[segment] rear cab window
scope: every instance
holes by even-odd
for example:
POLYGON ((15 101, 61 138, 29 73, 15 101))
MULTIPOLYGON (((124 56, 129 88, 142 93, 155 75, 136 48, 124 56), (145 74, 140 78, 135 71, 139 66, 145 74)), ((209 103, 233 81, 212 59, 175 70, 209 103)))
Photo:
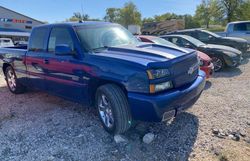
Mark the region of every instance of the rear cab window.
POLYGON ((250 31, 250 22, 248 23, 242 23, 234 24, 234 26, 233 30, 236 31, 250 31))
POLYGON ((234 25, 232 24, 228 24, 226 29, 225 32, 233 32, 233 29, 234 25))
POLYGON ((41 27, 33 29, 30 39, 29 47, 29 51, 39 52, 41 51, 45 51, 46 49, 46 40, 49 29, 46 27, 41 27))

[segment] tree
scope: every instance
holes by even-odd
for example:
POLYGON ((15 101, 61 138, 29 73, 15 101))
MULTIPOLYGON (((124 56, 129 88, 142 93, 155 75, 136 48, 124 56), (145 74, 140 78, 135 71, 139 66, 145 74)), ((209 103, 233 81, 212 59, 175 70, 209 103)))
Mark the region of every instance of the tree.
POLYGON ((237 19, 240 20, 244 21, 245 20, 249 20, 250 18, 250 11, 249 13, 250 9, 250 0, 246 0, 245 2, 240 5, 238 11, 237 9, 237 14, 235 15, 238 15, 237 19))
POLYGON ((157 22, 160 21, 164 21, 174 19, 181 19, 183 16, 172 13, 164 13, 166 14, 159 15, 155 15, 154 18, 157 22))
POLYGON ((225 14, 227 21, 227 22, 231 22, 232 21, 237 20, 237 14, 239 11, 241 4, 245 2, 242 0, 218 0, 220 1, 220 5, 222 10, 225 14))
POLYGON ((200 27, 200 25, 198 21, 196 21, 194 17, 190 15, 186 14, 188 15, 185 15, 183 16, 185 21, 185 28, 188 29, 192 28, 196 28, 200 27))
POLYGON ((65 20, 68 21, 85 21, 90 20, 89 17, 89 15, 87 14, 81 14, 80 12, 76 12, 72 14, 74 15, 68 19, 65 20))
POLYGON ((195 19, 202 25, 206 25, 207 28, 209 28, 210 23, 214 23, 218 22, 222 19, 223 15, 221 11, 220 6, 217 0, 202 0, 202 2, 201 4, 197 6, 195 14, 195 19))
POLYGON ((125 3, 124 7, 120 9, 120 15, 119 24, 120 22, 123 26, 128 27, 128 25, 134 24, 135 25, 141 25, 141 14, 138 10, 135 4, 131 2, 127 2, 129 3, 125 3))
POLYGON ((80 12, 76 12, 72 14, 74 15, 68 19, 66 19, 66 22, 70 22, 81 21, 102 21, 100 19, 92 18, 90 18, 88 14, 81 14, 80 12))
POLYGON ((120 9, 118 8, 107 8, 106 10, 106 14, 104 18, 105 21, 112 22, 117 22, 115 23, 119 22, 120 16, 120 9))
POLYGON ((142 20, 142 24, 154 22, 156 20, 154 18, 148 17, 150 18, 145 18, 142 20))
POLYGON ((129 2, 124 4, 124 7, 120 8, 107 8, 106 10, 106 14, 103 20, 111 22, 119 23, 125 27, 128 27, 128 25, 141 25, 141 14, 138 10, 135 4, 131 2, 129 2))

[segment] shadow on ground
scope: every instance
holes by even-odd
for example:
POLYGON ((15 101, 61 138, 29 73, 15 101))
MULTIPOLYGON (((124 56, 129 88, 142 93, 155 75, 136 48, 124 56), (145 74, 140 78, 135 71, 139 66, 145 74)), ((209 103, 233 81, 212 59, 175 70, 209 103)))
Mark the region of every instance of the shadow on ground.
POLYGON ((241 75, 242 73, 241 69, 237 67, 238 68, 229 67, 227 67, 218 72, 215 72, 213 75, 214 78, 222 78, 220 77, 230 78, 241 75))
POLYGON ((211 88, 212 84, 212 82, 211 82, 208 80, 207 79, 204 90, 209 90, 207 89, 211 88))
POLYGON ((243 59, 241 65, 247 64, 249 62, 250 56, 248 56, 244 58, 244 61, 243 59))
MULTIPOLYGON (((189 156, 192 151, 192 149, 197 137, 199 122, 196 116, 189 113, 184 112, 177 116, 175 120, 171 124, 161 123, 141 123, 136 127, 128 132, 126 135, 130 140, 134 141, 127 145, 129 150, 125 150, 127 154, 133 156, 132 158, 136 160, 178 160, 183 161, 188 160, 189 156), (157 135, 156 140, 149 145, 147 145, 141 141, 144 135, 149 132, 151 132, 157 135)), ((125 149, 120 149, 123 150, 125 149)))

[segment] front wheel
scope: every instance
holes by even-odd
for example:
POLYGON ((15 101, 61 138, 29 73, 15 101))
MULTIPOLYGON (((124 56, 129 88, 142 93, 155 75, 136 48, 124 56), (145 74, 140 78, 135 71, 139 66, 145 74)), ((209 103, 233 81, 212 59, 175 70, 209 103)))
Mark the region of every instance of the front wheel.
POLYGON ((23 93, 25 91, 25 87, 18 82, 16 75, 13 68, 10 66, 6 68, 5 73, 6 81, 9 89, 12 93, 17 94, 23 93))
POLYGON ((105 130, 110 133, 113 134, 117 134, 126 132, 131 126, 132 124, 132 119, 127 99, 124 92, 122 91, 120 87, 112 84, 107 84, 98 88, 96 94, 96 107, 98 111, 100 119, 105 130))
POLYGON ((223 67, 224 69, 224 65, 225 67, 224 59, 219 56, 213 56, 212 58, 212 62, 214 66, 214 70, 215 72, 220 71, 223 67))

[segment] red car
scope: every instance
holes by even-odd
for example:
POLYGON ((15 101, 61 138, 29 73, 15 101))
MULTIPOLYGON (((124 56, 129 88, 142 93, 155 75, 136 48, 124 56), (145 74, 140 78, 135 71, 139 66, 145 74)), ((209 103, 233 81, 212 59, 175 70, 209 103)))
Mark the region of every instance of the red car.
MULTIPOLYGON (((204 71, 206 73, 206 77, 209 78, 213 73, 214 67, 212 61, 211 63, 211 58, 206 54, 202 52, 198 51, 198 56, 200 59, 200 69, 204 71)), ((138 35, 137 38, 143 42, 153 43, 169 46, 173 46, 177 47, 176 45, 166 40, 159 37, 153 36, 138 35)))

